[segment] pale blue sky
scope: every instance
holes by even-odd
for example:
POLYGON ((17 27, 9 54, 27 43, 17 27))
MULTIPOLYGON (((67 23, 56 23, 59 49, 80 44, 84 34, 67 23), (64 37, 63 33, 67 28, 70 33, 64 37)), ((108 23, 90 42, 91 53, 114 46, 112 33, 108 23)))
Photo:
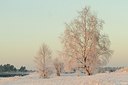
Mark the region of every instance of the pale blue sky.
POLYGON ((34 67, 33 56, 35 56, 38 50, 38 49, 42 42, 46 42, 53 50, 57 50, 61 48, 60 46, 60 42, 59 38, 60 34, 64 31, 64 24, 65 22, 69 22, 78 15, 77 12, 87 5, 91 7, 92 11, 97 14, 97 16, 105 21, 104 28, 104 32, 108 34, 110 38, 111 42, 111 47, 114 51, 114 53, 110 61, 109 66, 128 66, 127 64, 128 60, 128 29, 128 1, 126 0, 73 0, 0 0, 0 64, 6 63, 10 63, 15 65, 18 66, 25 65, 29 68, 33 68, 34 67))

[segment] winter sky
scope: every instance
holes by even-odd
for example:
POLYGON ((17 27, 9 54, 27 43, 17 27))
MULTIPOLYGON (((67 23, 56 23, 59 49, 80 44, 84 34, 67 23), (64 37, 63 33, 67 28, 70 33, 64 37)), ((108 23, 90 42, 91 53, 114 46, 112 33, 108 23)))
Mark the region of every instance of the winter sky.
POLYGON ((114 51, 114 53, 110 61, 109 66, 128 66, 128 35, 128 1, 126 0, 0 0, 0 64, 4 64, 8 63, 13 64, 17 66, 25 65, 29 68, 33 68, 34 66, 34 58, 33 58, 36 54, 40 46, 43 42, 47 43, 51 49, 55 51, 61 49, 60 41, 59 36, 63 33, 64 29, 64 23, 66 22, 68 23, 78 15, 77 12, 87 5, 91 7, 91 9, 99 18, 104 20, 105 21, 104 28, 104 32, 109 35, 109 37, 111 41, 111 47, 114 51))

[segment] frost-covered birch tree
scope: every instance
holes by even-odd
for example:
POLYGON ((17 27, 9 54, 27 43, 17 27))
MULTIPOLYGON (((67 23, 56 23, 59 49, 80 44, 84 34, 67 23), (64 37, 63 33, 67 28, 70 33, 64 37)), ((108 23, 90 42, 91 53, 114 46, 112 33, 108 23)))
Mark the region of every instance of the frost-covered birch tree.
POLYGON ((112 53, 112 50, 110 50, 110 41, 108 37, 108 35, 104 34, 102 30, 103 28, 103 20, 98 19, 97 16, 96 16, 91 12, 89 7, 85 7, 82 11, 79 12, 79 16, 70 23, 68 24, 66 24, 66 28, 61 38, 62 40, 63 48, 63 52, 65 56, 66 58, 67 56, 70 60, 74 59, 78 61, 76 63, 82 64, 80 66, 84 69, 87 74, 87 75, 91 75, 99 65, 100 66, 107 64, 108 60, 112 53))
POLYGON ((47 78, 48 76, 48 71, 47 64, 48 64, 51 57, 51 51, 48 46, 44 43, 43 43, 39 50, 39 51, 36 57, 35 56, 35 61, 37 68, 37 72, 39 73, 40 77, 47 78))

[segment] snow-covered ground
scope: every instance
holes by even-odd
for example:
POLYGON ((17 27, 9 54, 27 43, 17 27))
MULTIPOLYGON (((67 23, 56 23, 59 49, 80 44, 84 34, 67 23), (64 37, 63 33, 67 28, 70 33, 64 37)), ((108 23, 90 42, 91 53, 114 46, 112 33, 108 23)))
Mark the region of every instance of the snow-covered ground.
POLYGON ((77 74, 67 75, 63 75, 59 77, 55 76, 53 76, 47 79, 43 79, 37 77, 39 76, 35 73, 33 73, 27 76, 21 77, 16 77, 4 78, 0 78, 0 85, 128 85, 128 71, 127 69, 123 69, 112 73, 102 73, 90 76, 77 76, 77 74))

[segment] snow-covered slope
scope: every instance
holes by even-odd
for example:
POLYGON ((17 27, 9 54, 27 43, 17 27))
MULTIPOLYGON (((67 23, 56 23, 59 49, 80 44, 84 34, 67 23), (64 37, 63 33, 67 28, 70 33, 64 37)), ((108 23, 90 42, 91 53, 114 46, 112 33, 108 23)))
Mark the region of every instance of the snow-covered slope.
POLYGON ((0 85, 128 85, 128 72, 115 72, 111 73, 106 73, 98 74, 91 76, 76 76, 76 74, 72 75, 64 75, 59 77, 55 76, 52 76, 51 78, 45 79, 41 79, 37 77, 39 76, 35 73, 31 74, 27 76, 21 77, 0 78, 0 85))

